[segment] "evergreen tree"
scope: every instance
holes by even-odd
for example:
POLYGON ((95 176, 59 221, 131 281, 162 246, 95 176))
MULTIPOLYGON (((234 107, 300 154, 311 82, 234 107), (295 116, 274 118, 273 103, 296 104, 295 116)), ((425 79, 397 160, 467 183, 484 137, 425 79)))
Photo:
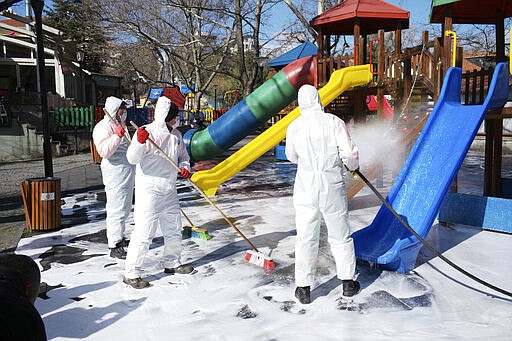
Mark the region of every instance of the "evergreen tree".
POLYGON ((45 11, 45 23, 62 31, 67 37, 76 42, 80 50, 84 51, 85 57, 82 63, 83 68, 93 72, 102 72, 105 66, 105 54, 107 42, 106 36, 102 27, 98 20, 95 20, 93 12, 88 11, 82 0, 53 0, 53 8, 49 9, 45 11))

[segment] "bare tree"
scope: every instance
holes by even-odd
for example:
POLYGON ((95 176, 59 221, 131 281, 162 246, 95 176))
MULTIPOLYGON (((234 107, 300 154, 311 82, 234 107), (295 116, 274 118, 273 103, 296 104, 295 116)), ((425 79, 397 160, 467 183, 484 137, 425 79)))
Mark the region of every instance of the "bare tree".
MULTIPOLYGON (((291 11, 296 17, 303 29, 310 35, 313 41, 318 40, 318 33, 311 27, 309 23, 311 19, 338 4, 343 0, 328 0, 306 1, 296 1, 284 0, 284 1, 291 11)), ((343 43, 339 47, 340 40, 340 36, 333 36, 329 42, 324 42, 330 44, 330 49, 332 54, 339 52, 343 54, 347 45, 345 37, 343 39, 343 43)))
POLYGON ((234 0, 230 1, 212 0, 167 0, 149 3, 138 0, 127 0, 120 2, 113 0, 99 0, 94 2, 88 1, 88 10, 95 11, 104 23, 108 31, 120 46, 118 51, 123 53, 120 65, 131 68, 131 72, 148 81, 157 84, 174 84, 178 81, 192 89, 195 95, 195 108, 199 107, 201 96, 211 86, 213 81, 221 75, 231 78, 236 87, 241 89, 245 95, 249 94, 257 84, 261 70, 257 62, 261 56, 261 25, 276 0, 234 0), (247 42, 252 42, 252 46, 248 47, 247 42))

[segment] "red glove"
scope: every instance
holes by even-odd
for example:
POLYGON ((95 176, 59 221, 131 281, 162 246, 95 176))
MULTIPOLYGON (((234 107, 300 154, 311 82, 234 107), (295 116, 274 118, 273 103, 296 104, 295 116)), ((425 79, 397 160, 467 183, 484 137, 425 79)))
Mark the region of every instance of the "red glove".
POLYGON ((137 139, 139 143, 144 144, 148 138, 149 136, 149 134, 145 128, 146 127, 140 127, 137 131, 137 139))
POLYGON ((125 131, 121 124, 116 124, 115 126, 114 133, 121 138, 124 136, 125 132, 125 131))
POLYGON ((180 169, 181 173, 181 176, 184 178, 190 178, 190 174, 191 175, 189 171, 184 167, 180 169))

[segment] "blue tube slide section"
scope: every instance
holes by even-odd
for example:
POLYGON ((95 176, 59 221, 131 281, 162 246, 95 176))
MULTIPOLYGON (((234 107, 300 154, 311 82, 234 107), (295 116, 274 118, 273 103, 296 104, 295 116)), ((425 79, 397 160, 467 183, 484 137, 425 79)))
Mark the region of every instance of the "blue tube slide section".
POLYGON ((194 161, 198 161, 218 156, 260 126, 270 118, 276 114, 292 101, 296 99, 298 88, 303 84, 316 84, 316 55, 299 59, 289 64, 270 79, 265 82, 249 95, 214 122, 206 129, 201 131, 189 130, 184 135, 184 140, 189 154, 194 161))
MULTIPOLYGON (((389 203, 422 238, 426 238, 443 201, 467 153, 488 110, 500 108, 505 104, 508 96, 508 82, 509 76, 507 63, 499 63, 495 69, 487 97, 482 105, 461 105, 461 84, 462 72, 460 68, 450 68, 446 74, 440 96, 432 112, 402 168, 386 199, 389 203)), ((422 245, 398 220, 383 204, 370 226, 353 233, 356 258, 379 264, 384 268, 402 273, 408 272, 415 268, 417 255, 422 245)))

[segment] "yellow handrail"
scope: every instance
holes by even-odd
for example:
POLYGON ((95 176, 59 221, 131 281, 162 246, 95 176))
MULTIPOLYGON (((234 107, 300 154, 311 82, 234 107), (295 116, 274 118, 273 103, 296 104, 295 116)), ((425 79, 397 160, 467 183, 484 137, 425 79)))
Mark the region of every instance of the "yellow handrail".
POLYGON ((445 32, 445 36, 451 36, 453 37, 452 56, 452 66, 455 67, 456 65, 456 51, 457 47, 456 40, 457 40, 456 36, 456 32, 455 32, 451 30, 446 30, 445 32))

